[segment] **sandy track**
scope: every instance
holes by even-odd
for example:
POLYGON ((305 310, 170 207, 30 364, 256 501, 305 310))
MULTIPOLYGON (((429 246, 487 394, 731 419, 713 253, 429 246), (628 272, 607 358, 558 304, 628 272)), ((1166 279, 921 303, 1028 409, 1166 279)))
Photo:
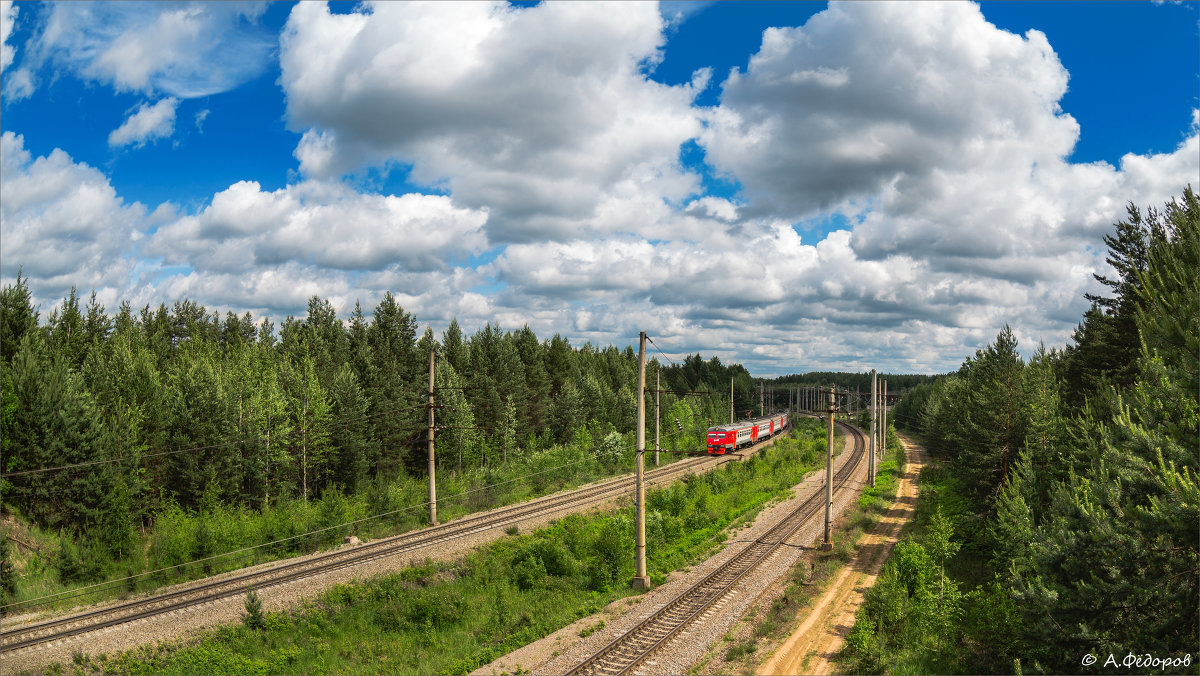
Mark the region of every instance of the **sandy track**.
POLYGON ((917 495, 916 479, 925 460, 924 450, 900 436, 907 458, 906 471, 897 488, 897 496, 889 512, 881 518, 874 529, 860 540, 859 549, 849 564, 843 568, 800 625, 792 634, 758 670, 758 674, 831 674, 835 668, 834 658, 855 622, 855 615, 863 600, 866 590, 872 586, 898 537, 903 526, 914 514, 917 495))

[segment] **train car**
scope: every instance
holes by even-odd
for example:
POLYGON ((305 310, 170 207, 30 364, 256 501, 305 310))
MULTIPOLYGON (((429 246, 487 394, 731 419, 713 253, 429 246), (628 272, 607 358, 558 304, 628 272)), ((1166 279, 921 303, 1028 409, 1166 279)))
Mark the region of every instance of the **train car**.
POLYGON ((757 418, 739 421, 731 424, 715 426, 708 429, 706 436, 707 450, 709 454, 720 455, 735 451, 780 433, 787 427, 788 417, 785 412, 757 418))

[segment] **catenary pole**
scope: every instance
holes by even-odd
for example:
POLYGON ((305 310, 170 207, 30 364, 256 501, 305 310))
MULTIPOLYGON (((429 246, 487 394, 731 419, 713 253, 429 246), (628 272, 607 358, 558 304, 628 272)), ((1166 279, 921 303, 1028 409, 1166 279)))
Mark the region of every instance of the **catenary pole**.
POLYGON ((868 468, 870 485, 874 488, 876 471, 875 456, 876 447, 875 442, 874 426, 876 419, 876 413, 874 409, 876 393, 876 370, 872 368, 871 377, 871 405, 868 407, 870 419, 869 463, 868 468))
POLYGON ((730 411, 730 424, 732 425, 734 422, 734 377, 731 376, 731 381, 730 392, 731 396, 730 411))
POLYGON ((881 458, 885 452, 886 454, 888 437, 888 402, 887 398, 888 380, 883 380, 883 394, 881 402, 882 408, 881 418, 882 424, 881 437, 882 441, 881 454, 881 458))
POLYGON ((642 331, 639 338, 639 355, 636 444, 636 574, 632 581, 632 585, 635 589, 646 590, 650 589, 650 580, 647 571, 646 560, 644 458, 645 448, 645 369, 646 333, 642 331))
POLYGON ((834 431, 834 416, 836 412, 835 395, 831 389, 829 396, 827 428, 827 463, 825 497, 825 517, 823 550, 832 550, 831 534, 832 520, 832 466, 834 431))

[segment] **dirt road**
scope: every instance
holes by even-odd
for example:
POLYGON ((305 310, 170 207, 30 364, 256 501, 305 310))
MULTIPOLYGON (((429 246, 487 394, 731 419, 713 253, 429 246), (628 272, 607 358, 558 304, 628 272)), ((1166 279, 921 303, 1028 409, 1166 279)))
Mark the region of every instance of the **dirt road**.
POLYGON ((914 514, 917 495, 916 479, 924 462, 925 451, 901 436, 907 458, 907 467, 897 489, 897 496, 891 508, 871 532, 863 536, 854 559, 840 571, 797 629, 759 669, 758 674, 831 674, 835 666, 833 658, 840 649, 855 620, 855 614, 866 592, 873 584, 904 525, 914 514))

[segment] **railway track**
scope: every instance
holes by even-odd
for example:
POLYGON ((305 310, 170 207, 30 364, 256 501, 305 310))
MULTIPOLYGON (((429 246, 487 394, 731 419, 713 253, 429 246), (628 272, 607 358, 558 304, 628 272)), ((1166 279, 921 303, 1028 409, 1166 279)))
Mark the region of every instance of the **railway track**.
MULTIPOLYGON (((693 585, 663 607, 610 643, 567 673, 571 675, 614 676, 630 673, 733 588, 738 581, 768 557, 797 530, 815 516, 823 513, 825 490, 819 490, 790 513, 783 520, 728 561, 693 585)), ((866 453, 865 436, 854 427, 838 422, 854 442, 853 454, 834 476, 835 490, 839 490, 852 475, 866 453)))
MULTIPOLYGON (((259 590, 453 540, 560 510, 568 506, 578 507, 599 503, 627 493, 636 481, 631 474, 603 481, 593 486, 552 495, 478 515, 464 517, 441 525, 259 570, 111 606, 4 630, 0 634, 0 654, 57 641, 125 623, 174 612, 246 593, 248 589, 259 590)), ((645 480, 651 485, 669 482, 708 463, 717 464, 730 461, 729 456, 691 458, 649 471, 645 480)))

